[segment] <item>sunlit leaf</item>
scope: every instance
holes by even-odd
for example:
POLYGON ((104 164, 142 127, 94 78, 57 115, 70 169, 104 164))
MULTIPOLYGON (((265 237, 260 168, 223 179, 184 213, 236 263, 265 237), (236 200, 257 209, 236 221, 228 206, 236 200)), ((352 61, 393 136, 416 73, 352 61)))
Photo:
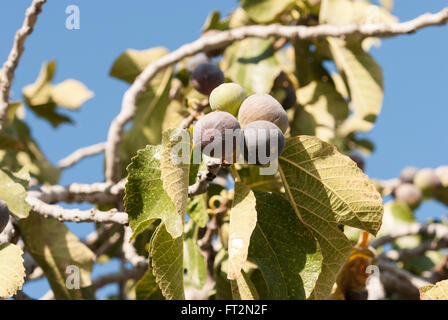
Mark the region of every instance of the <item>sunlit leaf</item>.
POLYGON ((23 263, 23 257, 22 259, 23 252, 19 247, 10 243, 0 244, 0 299, 5 299, 9 298, 22 288, 24 282, 25 274, 25 269, 23 263))
POLYGON ((434 285, 431 285, 420 288, 420 299, 423 300, 448 300, 448 280, 444 280, 439 282, 434 285))
POLYGON ((6 169, 0 169, 0 199, 6 202, 10 211, 15 217, 20 218, 26 218, 29 214, 31 207, 26 201, 27 191, 30 178, 27 168, 24 167, 16 173, 14 173, 5 168, 6 169))
POLYGON ((337 274, 349 255, 351 244, 338 227, 339 223, 362 229, 374 234, 378 232, 381 225, 383 211, 382 200, 374 185, 349 157, 339 153, 335 147, 314 137, 302 136, 288 139, 285 149, 279 159, 279 170, 291 203, 297 215, 318 240, 324 260, 321 273, 312 296, 319 299, 325 299, 330 292, 337 274))
POLYGON ((32 212, 28 218, 19 221, 19 225, 26 249, 37 263, 43 270, 56 299, 82 299, 91 288, 91 273, 95 257, 94 253, 71 232, 64 224, 53 218, 46 218, 38 214, 32 212), (71 274, 75 280, 77 277, 76 270, 79 270, 79 282, 80 288, 69 289, 66 283, 73 283, 68 278, 71 274), (67 269, 72 266, 73 270, 67 269))
POLYGON ((257 264, 266 282, 268 293, 267 299, 307 299, 312 292, 321 270, 322 262, 322 255, 318 244, 312 233, 306 229, 295 213, 291 205, 283 196, 256 191, 257 225, 252 236, 249 251, 249 259, 257 264))
POLYGON ((230 215, 230 225, 228 249, 229 255, 229 266, 228 279, 235 280, 241 275, 241 269, 247 258, 251 235, 256 225, 257 217, 255 196, 252 190, 248 187, 240 182, 236 182, 235 187, 235 195, 230 215))
POLYGON ((242 8, 245 10, 251 19, 259 23, 268 23, 274 20, 290 6, 294 4, 295 0, 242 0, 241 3, 242 8))

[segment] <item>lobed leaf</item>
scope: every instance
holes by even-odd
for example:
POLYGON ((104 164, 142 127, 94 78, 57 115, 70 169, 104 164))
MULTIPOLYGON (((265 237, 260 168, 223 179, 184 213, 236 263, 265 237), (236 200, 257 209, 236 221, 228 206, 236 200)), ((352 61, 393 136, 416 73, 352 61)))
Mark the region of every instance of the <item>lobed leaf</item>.
POLYGON ((16 217, 20 219, 22 218, 26 218, 29 214, 31 207, 26 201, 27 191, 30 178, 27 168, 23 167, 21 170, 16 173, 14 173, 5 168, 6 169, 0 169, 0 199, 6 202, 11 213, 16 217))
POLYGON ((346 260, 352 247, 349 241, 338 228, 339 224, 347 225, 365 230, 373 234, 377 233, 381 225, 383 211, 382 200, 374 185, 349 157, 339 153, 335 147, 314 137, 304 136, 289 138, 285 148, 279 159, 279 169, 289 199, 297 215, 309 230, 311 230, 319 242, 323 258, 322 270, 314 291, 313 298, 325 299, 331 290, 337 274, 346 260))

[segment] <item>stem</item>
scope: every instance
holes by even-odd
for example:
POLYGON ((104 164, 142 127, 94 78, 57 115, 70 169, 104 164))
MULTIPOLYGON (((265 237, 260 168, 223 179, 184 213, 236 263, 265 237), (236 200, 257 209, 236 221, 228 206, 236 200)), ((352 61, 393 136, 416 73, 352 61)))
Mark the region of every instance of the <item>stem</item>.
POLYGON ((230 170, 234 178, 235 182, 242 182, 242 180, 238 173, 238 172, 234 165, 231 165, 230 168, 230 170))

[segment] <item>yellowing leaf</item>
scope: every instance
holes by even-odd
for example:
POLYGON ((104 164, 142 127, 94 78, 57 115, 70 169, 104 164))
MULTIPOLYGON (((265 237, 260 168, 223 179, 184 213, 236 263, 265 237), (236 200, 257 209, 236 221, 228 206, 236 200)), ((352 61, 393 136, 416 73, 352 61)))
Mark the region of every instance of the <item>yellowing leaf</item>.
POLYGON ((73 234, 64 224, 53 218, 47 218, 35 213, 31 213, 27 219, 23 219, 19 221, 20 230, 27 250, 32 256, 37 263, 43 270, 48 280, 56 299, 79 299, 83 298, 91 285, 91 273, 95 257, 94 253, 73 234), (69 266, 79 269, 79 280, 80 290, 76 289, 69 289, 67 286, 67 279, 71 273, 66 273, 69 266))
POLYGON ((321 273, 314 291, 314 298, 324 299, 328 297, 337 274, 345 262, 352 246, 347 238, 338 228, 339 223, 365 230, 373 234, 377 233, 381 225, 383 211, 382 200, 374 185, 349 157, 339 153, 335 147, 314 137, 304 136, 289 138, 285 148, 279 159, 279 169, 287 194, 296 213, 306 227, 310 229, 319 242, 324 259, 321 273))
POLYGON ((9 243, 4 244, 0 245, 0 299, 5 299, 9 298, 14 295, 17 291, 21 289, 24 282, 25 274, 25 269, 23 263, 23 257, 22 259, 23 251, 19 247, 13 244, 9 243))
POLYGON ((354 1, 348 0, 322 0, 321 9, 319 13, 319 19, 321 23, 335 25, 358 24, 389 23, 397 22, 397 18, 392 15, 389 11, 373 4, 369 1, 361 0, 354 1))
POLYGON ((423 300, 448 300, 448 280, 444 280, 439 282, 434 285, 427 286, 420 288, 420 299, 423 300))
POLYGON ((255 196, 249 187, 239 182, 236 182, 235 187, 235 195, 232 208, 230 214, 230 224, 228 250, 229 252, 229 266, 228 279, 235 280, 241 275, 241 269, 243 266, 247 259, 250 238, 256 225, 257 217, 255 196))
POLYGON ((60 106, 75 110, 80 108, 83 103, 94 96, 94 93, 87 88, 84 84, 76 80, 72 79, 68 79, 52 87, 52 98, 55 103, 60 106))

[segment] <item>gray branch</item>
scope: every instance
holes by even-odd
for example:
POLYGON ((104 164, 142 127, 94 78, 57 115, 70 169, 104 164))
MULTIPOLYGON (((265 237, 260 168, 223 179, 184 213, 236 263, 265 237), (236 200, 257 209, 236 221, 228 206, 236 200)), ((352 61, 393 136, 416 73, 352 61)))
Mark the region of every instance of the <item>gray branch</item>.
POLYGON ((24 50, 25 39, 31 34, 36 23, 38 15, 42 12, 42 7, 46 2, 46 0, 33 0, 32 5, 26 9, 24 21, 22 27, 16 32, 12 48, 10 52, 7 60, 3 65, 0 77, 0 130, 2 129, 7 117, 9 106, 9 102, 10 90, 14 76, 15 71, 18 65, 24 50))
POLYGON ((114 209, 107 211, 101 211, 93 208, 89 210, 70 209, 66 209, 60 206, 48 204, 32 196, 28 195, 26 200, 32 207, 33 211, 46 217, 52 217, 61 221, 84 222, 115 223, 124 225, 128 225, 128 217, 127 213, 118 211, 114 209))
POLYGON ((75 151, 71 154, 65 158, 61 159, 58 163, 58 167, 61 169, 65 169, 74 165, 84 158, 99 154, 100 153, 104 152, 106 144, 107 143, 103 142, 101 143, 100 143, 85 147, 83 147, 75 151))

